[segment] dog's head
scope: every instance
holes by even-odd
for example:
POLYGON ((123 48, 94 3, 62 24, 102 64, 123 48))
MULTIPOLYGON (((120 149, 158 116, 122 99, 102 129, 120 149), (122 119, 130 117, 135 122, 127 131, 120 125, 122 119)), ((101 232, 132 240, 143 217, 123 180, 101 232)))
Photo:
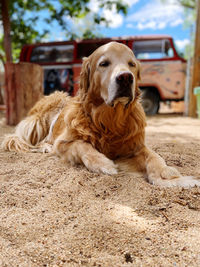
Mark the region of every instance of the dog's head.
POLYGON ((90 96, 90 99, 94 99, 94 103, 102 103, 104 102, 108 105, 113 106, 120 102, 124 105, 128 104, 136 99, 139 94, 139 91, 137 83, 140 78, 140 67, 139 63, 136 59, 131 49, 126 46, 126 45, 115 42, 111 42, 107 44, 100 47, 91 54, 88 58, 84 58, 83 63, 81 74, 80 83, 80 95, 90 96))

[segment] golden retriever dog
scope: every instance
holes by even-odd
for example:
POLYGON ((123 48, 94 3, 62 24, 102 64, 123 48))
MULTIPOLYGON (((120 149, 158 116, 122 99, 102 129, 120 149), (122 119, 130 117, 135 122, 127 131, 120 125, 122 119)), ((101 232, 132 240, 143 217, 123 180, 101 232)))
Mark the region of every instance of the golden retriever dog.
POLYGON ((139 100, 140 92, 138 86, 138 81, 140 78, 140 66, 131 49, 124 45, 116 42, 111 42, 100 47, 87 58, 84 58, 80 78, 80 88, 77 96, 71 97, 61 92, 56 92, 49 96, 43 97, 30 111, 27 117, 19 123, 14 134, 6 136, 2 144, 4 149, 10 151, 41 151, 54 153, 64 160, 73 164, 84 164, 89 171, 113 175, 118 174, 117 158, 136 167, 138 171, 145 171, 150 183, 161 186, 183 186, 187 187, 196 185, 200 185, 200 181, 194 179, 190 176, 182 176, 175 168, 167 166, 164 160, 157 154, 145 146, 145 115, 139 100))

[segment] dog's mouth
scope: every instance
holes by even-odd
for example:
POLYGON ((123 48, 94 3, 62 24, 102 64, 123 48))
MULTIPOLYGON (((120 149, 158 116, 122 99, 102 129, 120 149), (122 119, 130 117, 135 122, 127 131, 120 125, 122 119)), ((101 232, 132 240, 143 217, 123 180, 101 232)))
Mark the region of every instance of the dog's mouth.
POLYGON ((112 101, 111 102, 111 106, 114 107, 118 104, 119 104, 119 103, 125 107, 128 107, 129 105, 133 100, 133 94, 132 90, 133 91, 131 87, 125 89, 123 88, 119 88, 121 87, 117 86, 116 94, 112 101))
POLYGON ((105 100, 106 104, 112 107, 114 107, 119 103, 125 107, 128 107, 131 102, 132 102, 134 98, 134 94, 135 80, 133 74, 130 72, 120 72, 114 79, 110 84, 110 85, 108 88, 108 98, 105 100))
POLYGON ((112 107, 116 107, 116 105, 120 103, 121 104, 126 108, 127 108, 132 101, 132 98, 124 96, 125 97, 121 97, 117 98, 110 103, 111 108, 112 107))

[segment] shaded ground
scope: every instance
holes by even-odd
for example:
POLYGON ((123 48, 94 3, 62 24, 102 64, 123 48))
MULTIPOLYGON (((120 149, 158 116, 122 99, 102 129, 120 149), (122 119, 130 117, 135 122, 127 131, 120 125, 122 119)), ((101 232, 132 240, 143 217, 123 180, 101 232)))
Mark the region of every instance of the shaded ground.
MULTIPOLYGON (((133 266, 200 266, 200 188, 184 189, 178 188, 168 189, 158 188, 147 183, 142 175, 137 173, 129 174, 121 173, 115 176, 99 175, 88 172, 85 168, 66 165, 60 162, 57 158, 42 154, 28 154, 6 153, 0 150, 0 266, 16 267, 63 266, 100 266, 104 267, 133 266)), ((169 165, 176 166, 183 174, 200 176, 200 120, 174 116, 159 116, 148 118, 147 137, 147 143, 165 159, 169 165)), ((0 142, 4 133, 13 131, 13 128, 5 126, 4 120, 0 118, 0 142)))

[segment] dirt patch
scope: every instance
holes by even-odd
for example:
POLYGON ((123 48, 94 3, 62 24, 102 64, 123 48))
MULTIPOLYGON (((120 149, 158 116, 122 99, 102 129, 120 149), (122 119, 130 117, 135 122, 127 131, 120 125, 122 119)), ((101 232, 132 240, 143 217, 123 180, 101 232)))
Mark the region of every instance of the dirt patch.
MULTIPOLYGON (((16 267, 31 266, 35 267, 46 266, 100 266, 104 267, 137 266, 200 266, 200 188, 185 189, 177 188, 161 188, 148 184, 142 174, 138 173, 128 174, 122 172, 113 176, 93 174, 82 167, 72 167, 61 162, 55 157, 46 154, 22 153, 6 153, 0 149, 0 266, 16 267)), ((163 157, 169 165, 175 166, 182 174, 200 176, 200 120, 186 118, 178 116, 168 116, 160 115, 148 119, 147 134, 146 140, 147 144, 163 157)), ((6 126, 1 115, 0 124, 0 142, 5 133, 12 132, 14 128, 6 126)))

